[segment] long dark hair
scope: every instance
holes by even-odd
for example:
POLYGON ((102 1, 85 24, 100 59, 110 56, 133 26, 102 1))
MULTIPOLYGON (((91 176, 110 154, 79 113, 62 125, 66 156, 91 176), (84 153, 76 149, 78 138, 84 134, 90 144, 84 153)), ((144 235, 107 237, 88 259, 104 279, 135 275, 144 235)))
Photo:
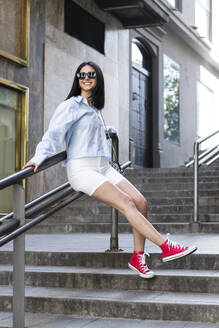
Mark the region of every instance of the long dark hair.
POLYGON ((104 107, 105 101, 104 80, 103 74, 101 69, 100 68, 96 63, 90 61, 88 62, 84 62, 79 65, 75 73, 75 74, 72 87, 70 92, 67 97, 66 100, 72 97, 73 96, 77 96, 81 94, 81 89, 79 85, 79 81, 77 77, 77 75, 84 66, 88 65, 94 68, 96 72, 96 79, 97 79, 95 88, 92 91, 91 100, 94 107, 100 110, 104 107))

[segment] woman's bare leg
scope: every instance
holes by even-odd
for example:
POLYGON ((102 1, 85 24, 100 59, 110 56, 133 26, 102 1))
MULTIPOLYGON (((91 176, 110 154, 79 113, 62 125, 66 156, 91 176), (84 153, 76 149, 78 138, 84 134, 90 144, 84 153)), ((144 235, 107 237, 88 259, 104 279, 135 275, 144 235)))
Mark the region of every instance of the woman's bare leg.
MULTIPOLYGON (((143 195, 126 179, 124 179, 116 185, 121 190, 127 194, 134 202, 137 208, 142 215, 146 218, 147 218, 147 202, 143 195)), ((145 243, 145 237, 134 228, 132 228, 133 232, 134 246, 134 251, 136 252, 140 252, 144 251, 145 243)))
POLYGON ((92 195, 92 196, 101 201, 115 208, 123 214, 127 219, 135 230, 140 234, 145 237, 158 246, 160 246, 166 241, 161 235, 151 224, 140 212, 137 208, 134 202, 129 195, 116 186, 107 181, 100 186, 92 195))

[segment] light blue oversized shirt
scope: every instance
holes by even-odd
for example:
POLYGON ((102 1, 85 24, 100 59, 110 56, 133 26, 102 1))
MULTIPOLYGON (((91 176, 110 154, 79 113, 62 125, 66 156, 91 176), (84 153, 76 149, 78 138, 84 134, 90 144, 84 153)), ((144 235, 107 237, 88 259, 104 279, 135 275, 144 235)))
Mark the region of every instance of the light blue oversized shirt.
POLYGON ((30 162, 35 162, 38 166, 47 158, 62 150, 65 142, 67 156, 66 160, 63 161, 62 166, 66 166, 67 161, 74 158, 91 157, 103 156, 107 160, 111 160, 111 153, 109 143, 106 138, 104 125, 98 114, 98 110, 89 106, 87 102, 87 99, 80 96, 72 97, 64 101, 56 108, 56 109, 50 121, 48 129, 43 136, 42 140, 37 145, 34 157, 30 158, 30 162))

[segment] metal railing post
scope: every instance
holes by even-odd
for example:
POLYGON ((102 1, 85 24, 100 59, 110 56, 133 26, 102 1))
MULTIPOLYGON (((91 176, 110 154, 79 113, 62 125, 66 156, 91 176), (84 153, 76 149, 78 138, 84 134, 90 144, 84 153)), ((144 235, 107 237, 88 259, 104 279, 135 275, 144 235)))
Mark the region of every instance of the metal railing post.
MULTIPOLYGON (((111 212, 111 223, 112 221, 111 228, 110 246, 110 250, 112 251, 116 251, 119 249, 118 240, 118 210, 112 207, 111 212)), ((112 150, 112 160, 115 161, 117 156, 118 161, 119 151, 119 143, 117 135, 116 137, 112 137, 112 147, 114 148, 115 152, 112 150)))
POLYGON ((199 152, 199 144, 197 141, 194 145, 194 221, 195 223, 198 222, 199 210, 199 185, 198 181, 199 177, 199 160, 198 156, 199 152))
POLYGON ((135 155, 134 140, 131 138, 129 138, 129 161, 133 162, 132 163, 132 168, 134 167, 135 159, 135 155))
MULTIPOLYGON (((16 238, 13 242, 13 328, 21 328, 25 327, 25 314, 24 309, 25 287, 24 279, 25 263, 25 235, 23 234, 16 238)), ((14 218, 15 218, 20 220, 20 225, 23 225, 25 223, 24 198, 24 189, 22 184, 23 183, 19 182, 14 185, 13 189, 14 205, 14 218)))

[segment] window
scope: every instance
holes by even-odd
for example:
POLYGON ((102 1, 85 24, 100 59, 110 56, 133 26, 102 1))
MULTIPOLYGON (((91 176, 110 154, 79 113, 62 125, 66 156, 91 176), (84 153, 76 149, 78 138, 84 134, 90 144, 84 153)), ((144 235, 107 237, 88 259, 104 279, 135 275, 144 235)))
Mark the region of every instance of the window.
POLYGON ((21 65, 25 66, 28 65, 29 57, 29 34, 30 26, 29 28, 30 12, 30 0, 22 0, 4 1, 0 0, 0 29, 1 33, 0 42, 0 56, 2 56, 21 65))
POLYGON ((198 108, 197 125, 197 131, 198 137, 204 137, 213 132, 211 123, 213 114, 213 103, 214 93, 212 89, 211 89, 200 81, 198 81, 197 84, 197 104, 198 108))
MULTIPOLYGON (((217 130, 218 130, 219 112, 219 83, 217 78, 202 66, 200 68, 200 79, 197 83, 197 133, 198 137, 205 137, 217 130)), ((201 146, 202 150, 210 147, 216 144, 215 142, 219 143, 218 136, 216 136, 205 142, 201 146)))
POLYGON ((181 11, 182 9, 182 1, 180 0, 167 0, 170 4, 171 6, 181 11))
POLYGON ((151 58, 151 54, 150 50, 146 46, 142 44, 142 42, 135 38, 133 38, 132 41, 132 52, 131 50, 132 65, 139 69, 147 75, 148 75, 151 70, 152 62, 151 58))
POLYGON ((166 0, 174 7, 176 7, 176 0, 166 0))
POLYGON ((94 48, 98 51, 104 54, 105 29, 105 25, 101 21, 94 17, 82 8, 76 4, 71 0, 65 0, 64 21, 64 31, 73 37, 78 39, 88 45, 94 48))
POLYGON ((143 56, 139 48, 134 41, 133 43, 132 41, 132 64, 136 65, 140 67, 143 67, 143 56))
POLYGON ((211 41, 212 39, 212 1, 210 0, 196 0, 195 7, 195 23, 198 28, 198 31, 200 35, 200 37, 205 38, 206 38, 211 41))
POLYGON ((171 59, 164 54, 164 65, 163 69, 164 75, 164 138, 170 141, 178 144, 180 136, 179 135, 179 98, 180 76, 180 66, 171 59))
MULTIPOLYGON (((15 172, 15 165, 16 143, 16 111, 18 104, 18 97, 17 92, 6 88, 0 85, 0 152, 1 156, 0 163, 0 178, 3 178, 15 172)), ((1 198, 0 202, 1 212, 7 212, 11 206, 13 200, 12 189, 11 187, 1 191, 1 198)))
MULTIPOLYGON (((27 134, 27 119, 28 97, 28 88, 14 83, 14 82, 0 78, 0 155, 0 179, 4 178, 12 174, 18 170, 20 170, 26 161, 26 148, 27 142, 26 138, 27 134)), ((0 215, 4 215, 12 211, 13 211, 13 187, 11 186, 0 191, 0 215)))

